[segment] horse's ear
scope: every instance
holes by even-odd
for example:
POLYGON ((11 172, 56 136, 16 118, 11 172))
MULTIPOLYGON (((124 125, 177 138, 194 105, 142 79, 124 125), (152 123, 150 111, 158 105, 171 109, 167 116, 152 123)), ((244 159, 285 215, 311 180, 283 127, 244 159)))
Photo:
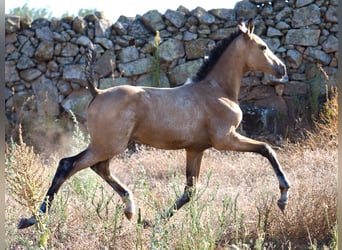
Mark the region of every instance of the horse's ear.
POLYGON ((248 32, 249 34, 253 34, 254 30, 254 23, 252 17, 250 20, 249 18, 248 24, 248 28, 247 26, 248 32))
POLYGON ((240 20, 237 26, 240 30, 241 32, 246 34, 248 32, 247 28, 245 24, 242 20, 240 20))

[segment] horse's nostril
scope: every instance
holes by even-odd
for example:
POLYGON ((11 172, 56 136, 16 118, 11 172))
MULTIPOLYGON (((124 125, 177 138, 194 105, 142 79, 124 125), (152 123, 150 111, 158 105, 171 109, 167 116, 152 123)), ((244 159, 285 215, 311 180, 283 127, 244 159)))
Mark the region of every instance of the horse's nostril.
POLYGON ((277 77, 281 78, 282 77, 286 75, 286 68, 285 66, 281 64, 282 65, 277 65, 275 68, 276 73, 277 77))

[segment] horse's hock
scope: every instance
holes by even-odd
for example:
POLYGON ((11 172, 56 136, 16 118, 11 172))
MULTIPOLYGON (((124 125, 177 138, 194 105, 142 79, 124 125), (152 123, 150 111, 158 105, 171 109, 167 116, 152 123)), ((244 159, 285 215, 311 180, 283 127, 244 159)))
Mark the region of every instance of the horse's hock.
MULTIPOLYGON (((244 78, 240 94, 240 102, 245 115, 241 128, 246 134, 284 134, 298 119, 307 115, 310 86, 317 75, 319 64, 332 79, 337 74, 338 60, 338 45, 337 0, 325 1, 318 0, 276 1, 245 0, 237 3, 234 9, 216 9, 207 11, 199 7, 191 11, 183 7, 173 10, 168 10, 163 14, 153 10, 133 19, 122 16, 114 23, 106 20, 100 12, 81 18, 68 17, 60 19, 37 19, 32 22, 15 16, 6 16, 5 28, 6 32, 5 77, 6 117, 11 124, 21 123, 28 125, 47 116, 60 117, 67 111, 72 110, 81 121, 86 121, 85 111, 90 98, 89 93, 85 90, 86 80, 84 73, 84 51, 90 40, 97 45, 98 59, 95 71, 99 78, 99 88, 105 88, 123 84, 147 86, 173 87, 182 84, 197 71, 208 52, 214 45, 235 30, 239 19, 253 18, 255 23, 255 33, 265 39, 272 51, 286 63, 288 72, 288 82, 281 83, 257 73, 244 78), (161 41, 156 48, 155 33, 158 29, 161 41)), ((319 101, 324 95, 326 81, 316 81, 320 90, 319 101)))

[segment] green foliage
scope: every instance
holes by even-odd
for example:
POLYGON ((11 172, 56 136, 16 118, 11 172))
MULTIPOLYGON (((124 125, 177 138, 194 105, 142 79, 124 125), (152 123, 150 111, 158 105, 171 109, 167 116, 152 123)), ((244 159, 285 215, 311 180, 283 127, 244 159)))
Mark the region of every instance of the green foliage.
MULTIPOLYGON (((44 8, 30 8, 28 4, 28 2, 26 2, 23 6, 17 7, 9 10, 9 14, 19 16, 23 18, 30 18, 31 20, 35 20, 39 18, 43 18, 50 19, 53 17, 51 10, 44 8)), ((76 15, 83 17, 89 14, 93 14, 96 10, 96 8, 94 9, 79 9, 78 14, 76 15)), ((68 11, 63 14, 62 14, 60 18, 72 16, 74 16, 75 15, 69 13, 69 11, 68 11)))
POLYGON ((14 15, 16 15, 22 17, 29 17, 33 20, 40 18, 48 18, 48 19, 52 17, 52 15, 51 11, 46 10, 48 9, 42 8, 37 9, 35 8, 29 8, 27 1, 23 6, 18 7, 9 10, 9 14, 14 15))
POLYGON ((80 9, 78 12, 78 16, 84 17, 84 16, 95 13, 97 11, 96 7, 95 9, 80 9))
POLYGON ((152 86, 155 87, 161 87, 160 78, 160 65, 159 50, 159 46, 161 42, 159 31, 156 31, 156 34, 154 38, 154 45, 153 43, 154 49, 154 59, 153 64, 154 70, 152 86))

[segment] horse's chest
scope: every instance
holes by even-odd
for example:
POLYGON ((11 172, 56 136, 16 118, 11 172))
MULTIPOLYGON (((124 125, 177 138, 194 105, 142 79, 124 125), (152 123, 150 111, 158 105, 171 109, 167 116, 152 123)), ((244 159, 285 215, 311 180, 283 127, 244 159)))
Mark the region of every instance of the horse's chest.
POLYGON ((242 111, 238 104, 226 98, 222 98, 218 99, 219 103, 216 114, 217 115, 216 119, 225 124, 230 125, 237 127, 240 123, 242 119, 242 111))

